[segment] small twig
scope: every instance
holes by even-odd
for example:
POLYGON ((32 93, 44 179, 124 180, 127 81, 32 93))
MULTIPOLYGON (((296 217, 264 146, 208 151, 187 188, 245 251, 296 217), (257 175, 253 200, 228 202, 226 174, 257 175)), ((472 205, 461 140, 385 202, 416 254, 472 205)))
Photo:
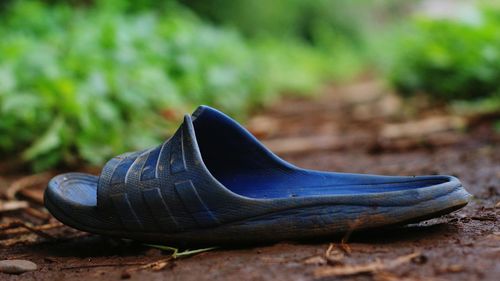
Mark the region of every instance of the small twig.
POLYGON ((325 257, 329 265, 336 265, 344 263, 342 261, 343 257, 344 259, 344 254, 337 249, 335 249, 335 244, 331 242, 328 248, 325 253, 325 257))
POLYGON ((168 264, 171 260, 171 258, 166 258, 168 259, 164 259, 153 262, 139 267, 139 269, 146 269, 150 268, 156 271, 164 269, 168 264))
POLYGON ((122 273, 122 279, 130 278, 130 274, 135 271, 137 271, 145 269, 151 269, 155 271, 159 271, 162 270, 169 265, 174 265, 172 262, 172 257, 170 257, 166 259, 162 259, 154 262, 139 266, 139 267, 125 269, 122 273))
POLYGON ((397 257, 396 259, 390 260, 382 261, 378 259, 370 263, 359 265, 347 265, 317 269, 314 273, 316 278, 330 277, 335 276, 347 276, 365 273, 374 273, 389 269, 392 269, 409 262, 413 259, 421 255, 419 252, 416 252, 411 254, 403 256, 397 257))
POLYGON ((49 180, 52 175, 52 172, 44 172, 46 173, 37 174, 24 177, 13 182, 9 187, 5 193, 7 199, 13 200, 19 191, 28 187, 40 185, 45 183, 49 180))
POLYGON ((163 259, 140 266, 136 268, 133 268, 125 270, 129 275, 131 272, 146 269, 151 269, 155 271, 159 271, 162 270, 168 266, 172 261, 172 257, 170 257, 166 259, 163 259))
POLYGON ((339 246, 342 251, 347 255, 349 256, 352 252, 352 250, 348 243, 347 242, 349 238, 352 231, 347 233, 346 234, 341 240, 341 242, 339 246))
POLYGON ((469 217, 473 220, 484 221, 497 221, 497 217, 494 215, 487 215, 483 216, 477 216, 469 217))
POLYGON ((43 190, 35 189, 23 189, 17 192, 19 193, 19 194, 32 202, 33 202, 39 205, 44 205, 44 197, 43 190))
POLYGON ((0 247, 7 247, 18 244, 31 245, 40 243, 44 242, 57 242, 66 241, 79 238, 84 237, 91 235, 92 234, 74 230, 75 233, 70 234, 66 233, 60 236, 54 236, 48 240, 42 239, 37 239, 41 237, 45 238, 50 235, 46 233, 39 235, 45 230, 65 226, 59 223, 53 223, 40 226, 34 226, 35 230, 39 230, 38 232, 34 232, 23 227, 17 227, 13 229, 5 229, 2 231, 0 231, 0 236, 9 236, 16 235, 12 238, 6 239, 0 239, 0 247))
POLYGON ((0 224, 0 231, 16 227, 19 227, 20 224, 24 224, 22 222, 18 220, 13 220, 15 221, 11 221, 3 224, 0 224))
POLYGON ((39 226, 36 226, 28 228, 27 226, 17 227, 19 228, 9 229, 4 231, 0 234, 12 235, 19 234, 25 234, 31 232, 48 230, 58 228, 63 226, 63 224, 56 222, 57 223, 52 223, 39 226))
POLYGON ((1 201, 0 199, 0 213, 5 212, 18 210, 28 208, 29 206, 28 202, 24 201, 19 201, 15 200, 9 201, 1 201))
POLYGON ((43 231, 25 224, 25 225, 22 226, 27 229, 31 232, 36 234, 41 237, 48 239, 55 239, 55 237, 54 236, 43 231))
POLYGON ((358 218, 351 224, 350 225, 349 229, 344 235, 341 240, 340 247, 341 251, 342 249, 346 255, 350 255, 352 251, 351 247, 348 244, 348 242, 353 232, 359 228, 359 226, 363 225, 363 220, 360 216, 360 218, 358 218))
POLYGON ((329 246, 325 252, 325 256, 328 257, 330 256, 332 251, 333 251, 334 245, 334 243, 330 243, 329 246))
POLYGON ((44 238, 51 239, 55 239, 55 237, 43 231, 63 226, 64 225, 58 222, 37 226, 31 226, 26 223, 19 221, 13 221, 6 225, 0 226, 0 236, 15 235, 30 233, 34 233, 44 238))
POLYGON ((424 277, 423 279, 419 278, 405 277, 397 275, 394 274, 386 271, 382 271, 374 273, 373 278, 376 281, 427 281, 445 281, 442 279, 440 279, 432 277, 424 277))
POLYGON ((41 220, 45 222, 49 221, 51 217, 51 215, 47 213, 37 209, 30 207, 27 208, 22 211, 31 216, 41 220))
POLYGON ((108 263, 92 264, 78 265, 61 267, 60 269, 62 270, 81 269, 86 268, 105 267, 111 267, 130 266, 145 266, 151 263, 139 262, 117 262, 115 263, 108 263))
POLYGON ((0 247, 9 247, 18 244, 22 243, 25 244, 32 244, 36 242, 37 241, 35 241, 38 236, 25 236, 23 239, 15 238, 0 240, 0 247))

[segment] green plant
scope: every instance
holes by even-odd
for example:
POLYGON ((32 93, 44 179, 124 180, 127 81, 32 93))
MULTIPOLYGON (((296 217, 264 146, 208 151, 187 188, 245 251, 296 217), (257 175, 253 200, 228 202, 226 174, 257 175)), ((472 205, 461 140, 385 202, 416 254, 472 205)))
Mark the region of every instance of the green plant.
POLYGON ((179 251, 179 248, 164 245, 148 244, 143 244, 146 246, 153 248, 159 249, 163 251, 167 251, 172 252, 171 257, 174 259, 191 256, 196 254, 213 250, 217 249, 219 247, 215 247, 201 248, 192 250, 188 249, 183 251, 179 251))
POLYGON ((464 19, 440 19, 416 18, 413 28, 398 46, 395 62, 390 71, 390 80, 402 94, 410 95, 420 91, 428 94, 437 100, 447 101, 452 100, 475 100, 493 96, 500 91, 500 86, 498 82, 500 78, 500 31, 498 27, 499 21, 493 10, 483 10, 478 18, 473 21, 464 19))
POLYGON ((124 12, 120 9, 102 5, 100 0, 95 6, 72 7, 65 4, 48 4, 37 1, 14 1, 1 13, 0 21, 0 151, 4 155, 18 155, 36 170, 42 170, 60 164, 72 164, 84 162, 99 165, 111 156, 130 150, 142 149, 157 143, 171 133, 181 114, 199 104, 210 104, 241 117, 252 107, 265 103, 284 91, 312 92, 326 79, 322 72, 328 68, 319 55, 307 47, 293 47, 275 42, 269 44, 245 39, 234 29, 217 27, 202 21, 181 6, 171 5, 169 9, 155 11, 146 9, 135 12, 124 12))

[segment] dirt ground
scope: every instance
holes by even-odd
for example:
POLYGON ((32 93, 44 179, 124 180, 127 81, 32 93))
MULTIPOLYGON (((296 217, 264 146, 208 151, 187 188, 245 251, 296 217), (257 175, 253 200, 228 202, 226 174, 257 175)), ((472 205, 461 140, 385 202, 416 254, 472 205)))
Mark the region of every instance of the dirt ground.
POLYGON ((366 80, 349 86, 333 87, 325 94, 313 99, 289 98, 259 113, 248 122, 248 127, 272 149, 285 159, 306 168, 346 172, 404 175, 437 174, 450 174, 459 177, 468 191, 474 195, 473 201, 463 209, 448 215, 413 225, 375 231, 359 232, 311 241, 283 242, 277 244, 218 249, 183 258, 169 259, 169 253, 137 243, 89 235, 60 226, 37 205, 46 175, 23 180, 9 175, 0 176, 0 192, 12 187, 13 183, 31 185, 31 192, 23 191, 17 196, 28 200, 35 211, 16 211, 0 214, 4 230, 0 229, 0 259, 24 259, 33 261, 39 266, 39 270, 18 275, 0 274, 0 280, 76 280, 80 278, 101 280, 367 280, 500 280, 500 226, 498 222, 500 207, 500 136, 493 132, 491 118, 474 116, 456 117, 438 107, 430 109, 424 101, 415 99, 408 105, 389 92, 378 81, 366 80), (4 226, 16 219, 31 222, 35 225, 49 225, 48 229, 36 228, 38 234, 13 235, 17 232, 27 233, 24 227, 10 228, 4 226), (344 273, 329 270, 337 268, 344 273), (470 130, 463 129, 468 123, 470 130))

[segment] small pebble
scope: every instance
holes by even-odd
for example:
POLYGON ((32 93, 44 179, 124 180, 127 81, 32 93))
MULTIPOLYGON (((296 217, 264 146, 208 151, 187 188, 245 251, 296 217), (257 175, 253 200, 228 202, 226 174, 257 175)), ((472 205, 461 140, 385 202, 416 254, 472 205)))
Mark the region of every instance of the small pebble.
POLYGON ((30 261, 24 260, 1 260, 0 263, 0 272, 6 273, 9 274, 20 274, 26 272, 37 270, 37 265, 34 263, 30 261))

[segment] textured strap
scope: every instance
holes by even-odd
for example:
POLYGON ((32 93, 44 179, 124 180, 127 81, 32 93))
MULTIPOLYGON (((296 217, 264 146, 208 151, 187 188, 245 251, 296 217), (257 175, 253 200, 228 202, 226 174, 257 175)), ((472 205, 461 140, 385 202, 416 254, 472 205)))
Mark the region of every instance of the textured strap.
POLYGON ((109 197, 112 191, 113 179, 115 183, 119 181, 119 179, 124 177, 128 169, 138 156, 145 151, 138 151, 140 152, 125 153, 115 157, 108 161, 103 168, 100 176, 98 181, 97 192, 97 205, 99 209, 106 209, 109 202, 105 199, 109 197))
POLYGON ((202 167, 190 116, 186 116, 184 122, 174 135, 160 146, 144 151, 121 155, 110 160, 104 167, 98 183, 98 207, 105 212, 113 216, 118 216, 124 227, 132 231, 178 231, 194 227, 210 227, 220 223, 217 215, 213 213, 198 190, 201 185, 206 186, 212 179, 202 167))

